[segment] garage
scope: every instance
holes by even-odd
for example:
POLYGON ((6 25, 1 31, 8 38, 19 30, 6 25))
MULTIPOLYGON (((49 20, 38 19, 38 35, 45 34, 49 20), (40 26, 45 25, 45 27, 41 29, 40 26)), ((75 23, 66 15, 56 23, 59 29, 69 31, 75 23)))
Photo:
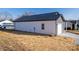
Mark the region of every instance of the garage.
POLYGON ((50 13, 40 14, 28 16, 23 16, 19 18, 14 21, 15 29, 16 30, 22 31, 33 32, 43 34, 56 35, 58 35, 62 33, 63 31, 63 25, 62 25, 64 21, 64 17, 59 13, 57 12, 54 12, 50 13), (34 29, 35 26, 35 31, 34 29))

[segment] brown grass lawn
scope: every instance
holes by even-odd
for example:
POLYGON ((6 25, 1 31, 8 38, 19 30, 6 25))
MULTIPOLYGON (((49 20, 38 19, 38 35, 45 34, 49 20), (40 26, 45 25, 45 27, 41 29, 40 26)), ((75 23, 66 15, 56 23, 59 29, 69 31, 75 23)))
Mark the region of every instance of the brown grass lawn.
POLYGON ((77 46, 74 45, 74 42, 75 40, 71 38, 67 38, 59 36, 52 36, 52 37, 45 35, 36 34, 32 33, 28 33, 15 31, 0 31, 0 50, 9 51, 57 51, 55 50, 59 51, 63 51, 61 50, 66 51, 70 51, 79 49, 77 47, 77 46))

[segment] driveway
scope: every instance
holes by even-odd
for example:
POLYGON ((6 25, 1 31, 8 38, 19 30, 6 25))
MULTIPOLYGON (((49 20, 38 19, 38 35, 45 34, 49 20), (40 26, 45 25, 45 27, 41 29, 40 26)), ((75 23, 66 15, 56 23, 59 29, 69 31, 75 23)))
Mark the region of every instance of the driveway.
POLYGON ((68 32, 64 32, 66 33, 62 33, 61 36, 70 37, 75 39, 75 44, 78 45, 79 45, 79 35, 68 32))

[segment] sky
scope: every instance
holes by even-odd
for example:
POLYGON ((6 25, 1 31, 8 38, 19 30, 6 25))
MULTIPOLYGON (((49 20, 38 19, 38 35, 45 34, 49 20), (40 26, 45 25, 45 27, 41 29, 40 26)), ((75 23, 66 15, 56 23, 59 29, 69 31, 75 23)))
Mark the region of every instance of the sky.
POLYGON ((63 14, 64 18, 67 20, 79 20, 79 8, 0 8, 0 13, 7 12, 11 15, 13 19, 15 19, 20 16, 24 14, 26 12, 30 12, 32 14, 40 14, 54 12, 58 12, 62 14, 63 14))

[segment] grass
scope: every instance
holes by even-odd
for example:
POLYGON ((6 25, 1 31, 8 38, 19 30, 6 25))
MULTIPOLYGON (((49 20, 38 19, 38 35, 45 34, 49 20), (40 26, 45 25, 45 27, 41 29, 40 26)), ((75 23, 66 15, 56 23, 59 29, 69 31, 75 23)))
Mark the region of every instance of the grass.
POLYGON ((73 51, 78 50, 77 46, 74 45, 74 41, 76 41, 72 38, 68 38, 59 36, 52 36, 52 37, 47 35, 43 35, 39 34, 26 32, 12 31, 7 31, 3 30, 5 31, 0 31, 0 50, 3 51, 71 51, 75 50, 73 51))

